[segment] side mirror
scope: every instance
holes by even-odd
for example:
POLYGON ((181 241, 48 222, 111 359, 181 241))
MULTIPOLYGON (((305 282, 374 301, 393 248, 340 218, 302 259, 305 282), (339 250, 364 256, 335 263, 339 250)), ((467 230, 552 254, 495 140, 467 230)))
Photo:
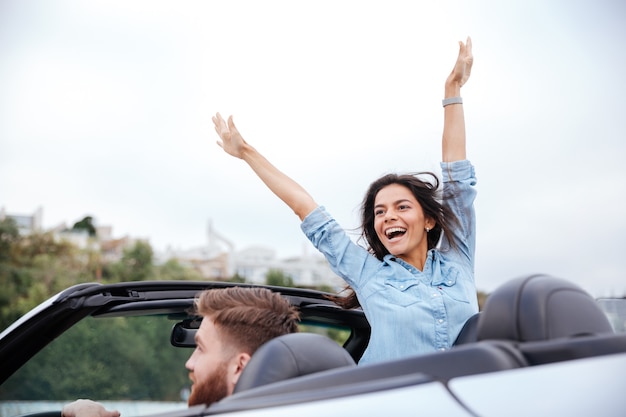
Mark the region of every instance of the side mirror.
POLYGON ((175 324, 172 330, 170 340, 171 344, 176 347, 187 347, 196 348, 195 335, 199 327, 202 320, 201 318, 193 318, 184 320, 175 324))

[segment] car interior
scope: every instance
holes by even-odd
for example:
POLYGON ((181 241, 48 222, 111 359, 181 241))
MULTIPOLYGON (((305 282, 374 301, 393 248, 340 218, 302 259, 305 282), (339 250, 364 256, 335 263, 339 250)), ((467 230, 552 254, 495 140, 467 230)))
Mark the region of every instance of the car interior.
MULTIPOLYGON (((429 383, 447 384, 453 378, 524 368, 565 361, 626 352, 626 332, 617 332, 598 303, 586 292, 571 282, 545 275, 531 275, 509 281, 490 294, 482 310, 468 320, 451 349, 382 363, 357 365, 369 339, 370 327, 361 310, 343 310, 320 294, 284 288, 274 288, 300 309, 304 331, 275 338, 257 350, 246 367, 232 395, 194 413, 208 415, 356 395, 429 383), (324 327, 345 332, 340 343, 322 331, 324 327)), ((201 321, 189 313, 195 294, 209 285, 220 287, 227 284, 190 283, 171 285, 143 282, 106 286, 84 285, 62 294, 60 299, 70 300, 72 305, 82 304, 82 309, 61 309, 62 302, 50 309, 46 316, 60 317, 55 326, 42 329, 43 323, 28 323, 19 338, 25 338, 31 333, 38 334, 37 343, 21 351, 9 352, 24 358, 30 357, 33 351, 88 315, 96 321, 100 318, 153 315, 166 316, 171 324, 170 342, 174 347, 190 348, 195 346, 194 335, 201 321)), ((57 413, 39 413, 38 417, 59 417, 57 413)))
POLYGON ((309 341, 309 335, 299 334, 286 335, 268 342, 252 358, 242 375, 235 394, 208 408, 209 414, 273 405, 287 404, 300 401, 366 393, 374 391, 435 381, 445 382, 454 377, 492 372, 622 352, 626 352, 626 334, 615 333, 605 314, 590 295, 574 284, 564 280, 544 275, 533 275, 511 280, 490 295, 482 311, 469 321, 453 348, 446 352, 439 352, 383 363, 358 366, 352 361, 345 361, 345 352, 337 344, 309 341))

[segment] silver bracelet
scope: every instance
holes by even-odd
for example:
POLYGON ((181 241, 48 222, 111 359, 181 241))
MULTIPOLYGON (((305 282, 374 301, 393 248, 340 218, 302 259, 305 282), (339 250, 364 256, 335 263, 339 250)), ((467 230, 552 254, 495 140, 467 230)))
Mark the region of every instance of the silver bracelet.
POLYGON ((463 102, 462 97, 458 96, 459 97, 453 97, 447 98, 442 100, 442 104, 444 108, 445 107, 452 104, 463 104, 463 102))

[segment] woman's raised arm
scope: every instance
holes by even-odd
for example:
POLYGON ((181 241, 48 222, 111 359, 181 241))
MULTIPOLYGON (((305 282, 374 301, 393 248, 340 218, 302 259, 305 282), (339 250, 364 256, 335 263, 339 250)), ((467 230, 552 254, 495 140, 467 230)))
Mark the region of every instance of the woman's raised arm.
POLYGON ((444 101, 444 123, 442 141, 442 161, 449 162, 466 159, 466 138, 464 114, 460 91, 462 86, 466 83, 470 75, 473 62, 472 47, 471 37, 468 37, 466 43, 459 42, 459 53, 454 67, 447 79, 445 84, 444 101))
POLYGON ((301 220, 317 207, 316 203, 306 190, 296 182, 278 169, 272 164, 252 146, 245 141, 235 126, 232 116, 229 117, 227 123, 218 112, 212 119, 216 130, 221 140, 216 143, 221 147, 229 154, 245 161, 272 192, 290 207, 301 220))

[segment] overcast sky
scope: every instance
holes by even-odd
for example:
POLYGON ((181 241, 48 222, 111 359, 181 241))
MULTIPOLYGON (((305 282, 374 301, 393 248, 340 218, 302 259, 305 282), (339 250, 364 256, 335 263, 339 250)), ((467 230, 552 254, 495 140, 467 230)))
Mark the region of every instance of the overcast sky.
POLYGON ((476 280, 479 290, 490 291, 508 279, 532 273, 546 273, 574 281, 596 296, 626 294, 626 45, 626 3, 617 0, 409 1, 255 1, 1 0, 0 5, 0 204, 11 214, 29 214, 42 206, 44 227, 73 223, 91 214, 99 225, 112 225, 114 236, 148 237, 155 250, 192 248, 205 244, 208 222, 241 249, 255 245, 273 247, 281 257, 314 250, 302 234, 296 216, 266 189, 245 164, 218 148, 210 117, 213 113, 233 114, 243 136, 279 167, 299 182, 347 228, 357 228, 359 204, 369 183, 384 173, 439 169, 443 85, 458 53, 458 41, 473 36, 475 62, 471 78, 462 91, 467 122, 468 154, 478 175, 476 280))

